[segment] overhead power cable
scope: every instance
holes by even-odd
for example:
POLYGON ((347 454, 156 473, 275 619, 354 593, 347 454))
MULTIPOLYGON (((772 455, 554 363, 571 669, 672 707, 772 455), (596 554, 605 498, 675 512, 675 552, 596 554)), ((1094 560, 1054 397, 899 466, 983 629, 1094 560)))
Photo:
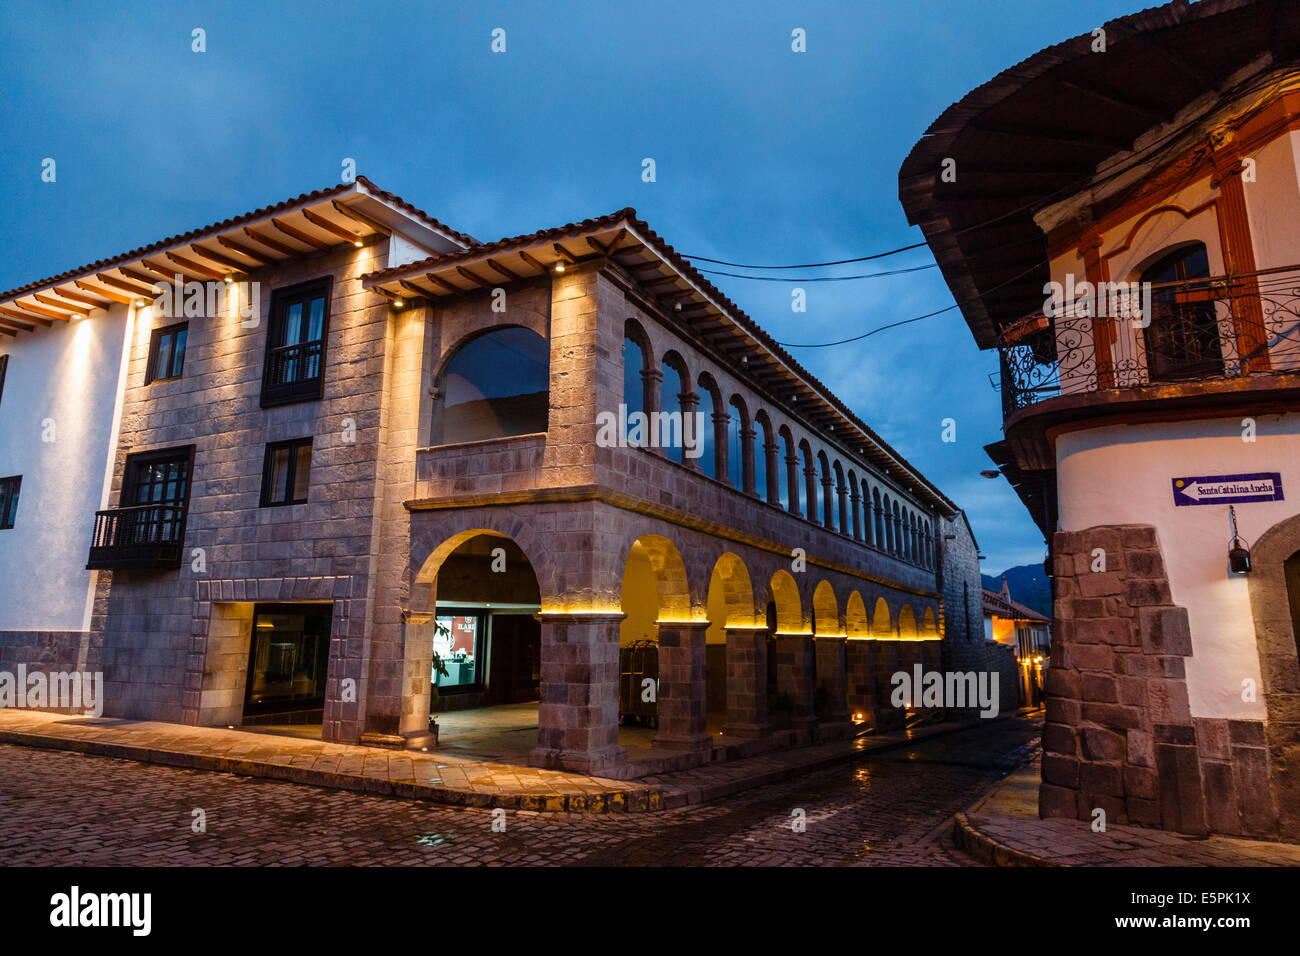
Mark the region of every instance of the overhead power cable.
POLYGON ((874 273, 843 276, 821 277, 791 276, 780 277, 774 276, 753 276, 735 273, 703 269, 697 270, 704 274, 726 276, 757 281, 780 282, 796 282, 800 283, 844 281, 884 277, 917 272, 939 267, 937 263, 929 263, 924 265, 874 273))

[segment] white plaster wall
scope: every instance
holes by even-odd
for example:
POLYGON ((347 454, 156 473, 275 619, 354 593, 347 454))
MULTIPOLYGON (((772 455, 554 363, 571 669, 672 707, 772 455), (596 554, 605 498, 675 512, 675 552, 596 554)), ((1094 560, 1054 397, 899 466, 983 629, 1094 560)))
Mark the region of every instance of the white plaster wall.
POLYGON ((1236 505, 1239 533, 1251 544, 1276 523, 1300 512, 1300 413, 1257 417, 1256 441, 1242 441, 1242 418, 1103 427, 1067 433, 1056 440, 1061 531, 1076 531, 1103 524, 1152 524, 1157 530, 1175 604, 1188 608, 1194 653, 1186 662, 1192 715, 1203 717, 1263 719, 1262 686, 1246 577, 1230 574, 1227 563, 1230 534, 1226 505, 1174 507, 1171 484, 1174 477, 1265 472, 1281 472, 1285 501, 1236 505), (1242 680, 1253 679, 1259 692, 1255 703, 1242 700, 1242 680))
POLYGON ((128 325, 128 307, 115 305, 110 312, 96 311, 80 321, 61 322, 0 341, 0 352, 10 355, 0 408, 0 477, 22 475, 22 484, 14 529, 0 531, 0 630, 85 630, 93 575, 85 569, 96 509, 101 508, 110 448, 114 442, 118 386, 128 325), (51 426, 53 441, 42 440, 51 426))

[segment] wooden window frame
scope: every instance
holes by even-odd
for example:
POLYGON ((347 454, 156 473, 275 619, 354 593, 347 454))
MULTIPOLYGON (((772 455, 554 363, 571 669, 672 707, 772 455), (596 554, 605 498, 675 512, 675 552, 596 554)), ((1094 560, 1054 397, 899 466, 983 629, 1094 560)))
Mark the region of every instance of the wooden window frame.
POLYGON ((259 507, 281 507, 308 503, 310 496, 310 453, 308 468, 308 496, 300 500, 292 499, 281 501, 275 501, 271 499, 272 464, 276 451, 289 450, 288 466, 287 491, 291 494, 296 481, 297 455, 292 453, 297 449, 303 447, 313 450, 313 437, 309 437, 267 443, 265 450, 259 507))
POLYGON ((273 290, 268 320, 260 407, 271 407, 322 399, 327 363, 333 276, 325 276, 279 289, 273 290), (278 350, 289 347, 273 345, 281 335, 289 307, 298 302, 304 302, 323 296, 324 306, 320 338, 295 343, 295 348, 319 343, 319 375, 309 378, 298 378, 290 382, 272 384, 272 374, 278 350))
POLYGON ((9 530, 15 528, 17 507, 21 490, 22 478, 21 474, 0 478, 0 486, 6 486, 12 483, 12 493, 8 496, 9 506, 0 511, 0 530, 9 530), (12 515, 5 513, 11 511, 12 515))
MULTIPOLYGON (((185 352, 188 346, 188 321, 154 329, 151 334, 145 378, 145 385, 161 382, 173 381, 183 377, 184 371, 185 352), (169 334, 174 336, 182 330, 186 332, 186 349, 181 350, 181 369, 173 374, 162 376, 155 375, 162 337, 169 334)), ((176 353, 174 339, 171 356, 171 365, 174 369, 176 361, 176 353)))

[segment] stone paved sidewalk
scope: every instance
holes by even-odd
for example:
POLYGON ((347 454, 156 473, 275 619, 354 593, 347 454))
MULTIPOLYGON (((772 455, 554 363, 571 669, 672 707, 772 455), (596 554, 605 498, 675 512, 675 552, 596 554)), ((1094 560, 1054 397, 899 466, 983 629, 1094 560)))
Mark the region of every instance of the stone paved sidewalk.
POLYGON ((1110 825, 1104 833, 1095 833, 1086 821, 1038 818, 1037 793, 1040 776, 1038 759, 1008 777, 980 801, 956 817, 955 835, 959 848, 983 861, 997 866, 1114 866, 1118 867, 1183 866, 1300 866, 1300 845, 1276 843, 1216 836, 1197 838, 1145 827, 1110 825))
POLYGON ((329 743, 314 739, 155 722, 73 716, 32 711, 0 710, 0 742, 116 757, 176 767, 233 773, 333 788, 432 801, 446 805, 543 811, 628 812, 661 810, 711 801, 746 789, 784 780, 846 761, 965 729, 979 721, 937 723, 899 732, 866 736, 627 781, 547 770, 436 751, 427 753, 329 743))

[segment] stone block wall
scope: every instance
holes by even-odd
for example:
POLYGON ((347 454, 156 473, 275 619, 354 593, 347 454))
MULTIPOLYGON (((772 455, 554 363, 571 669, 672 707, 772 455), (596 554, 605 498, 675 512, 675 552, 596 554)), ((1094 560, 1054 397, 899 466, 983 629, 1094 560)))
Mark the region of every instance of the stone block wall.
POLYGON ((1190 834, 1276 835, 1277 815, 1262 721, 1206 720, 1191 716, 1185 677, 1185 659, 1193 653, 1187 609, 1173 604, 1161 548, 1153 526, 1123 524, 1055 534, 1053 543, 1056 623, 1047 686, 1040 807, 1041 816, 1093 820, 1095 809, 1105 810, 1107 822, 1149 825, 1190 834), (1093 570, 1098 548, 1106 561, 1093 570))

